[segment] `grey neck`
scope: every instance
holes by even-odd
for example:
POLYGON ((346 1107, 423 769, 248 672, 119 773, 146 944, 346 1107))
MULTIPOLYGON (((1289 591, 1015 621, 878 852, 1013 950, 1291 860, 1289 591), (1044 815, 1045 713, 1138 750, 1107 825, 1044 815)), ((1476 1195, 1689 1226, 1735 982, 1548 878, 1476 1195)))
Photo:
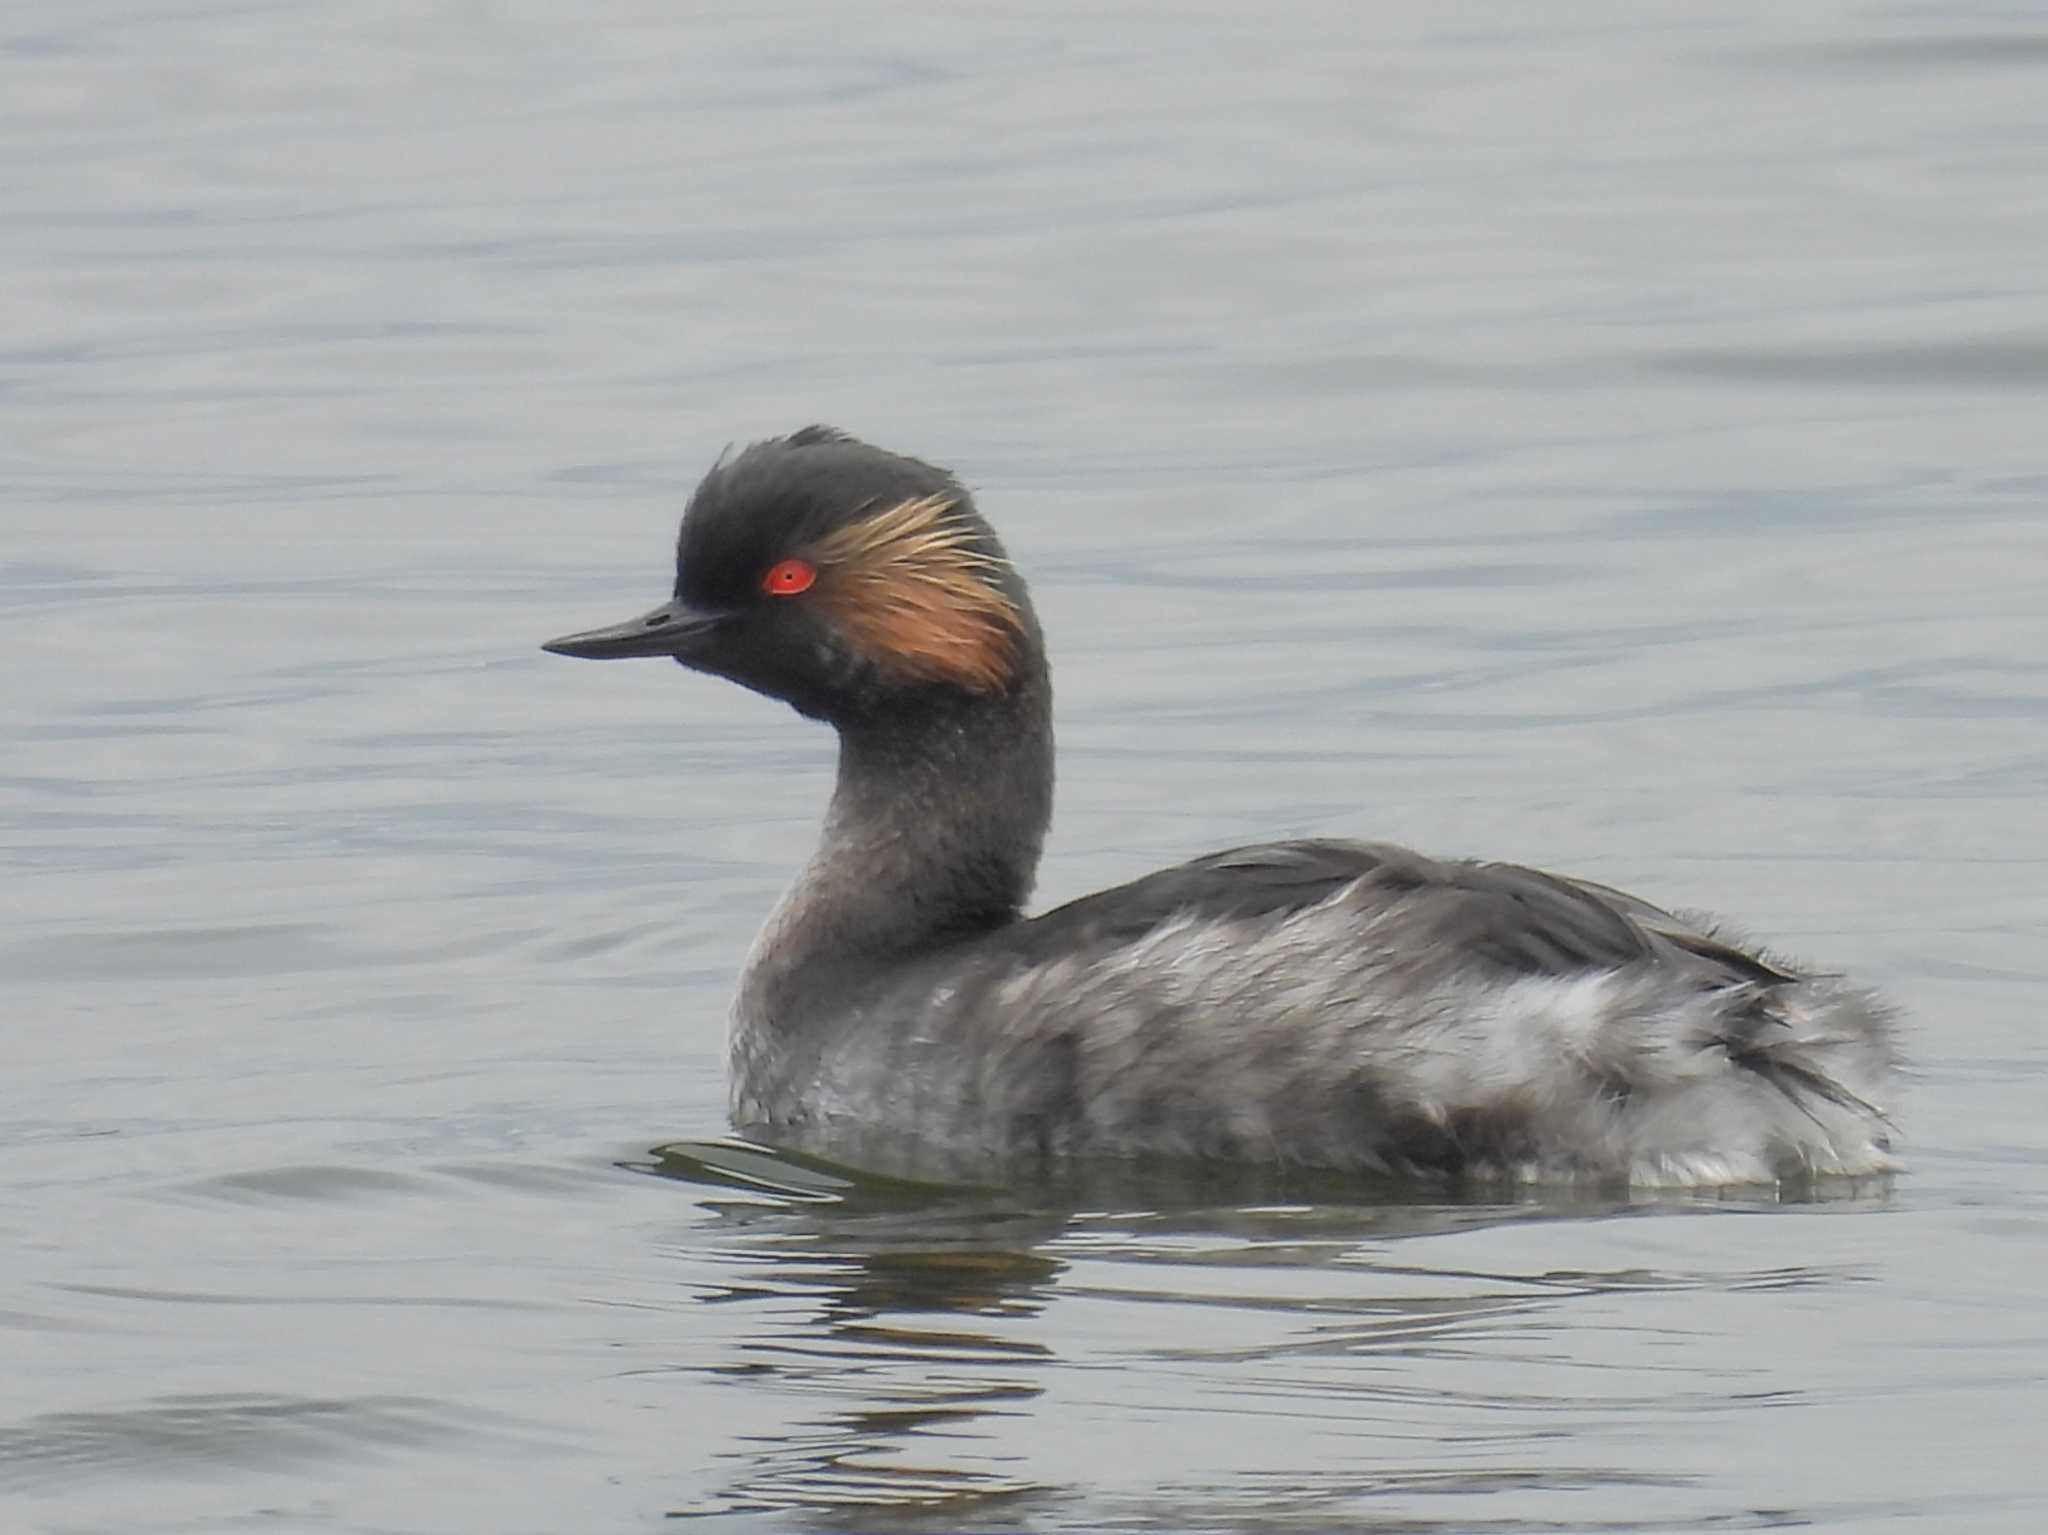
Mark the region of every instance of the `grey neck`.
POLYGON ((842 1005, 845 986, 932 948, 1015 920, 1030 892, 1051 811, 1053 762, 1049 683, 1041 665, 1002 696, 921 699, 917 708, 841 730, 838 779, 817 849, 760 936, 742 979, 738 1021, 742 1028, 794 1028, 812 1008, 842 1005))

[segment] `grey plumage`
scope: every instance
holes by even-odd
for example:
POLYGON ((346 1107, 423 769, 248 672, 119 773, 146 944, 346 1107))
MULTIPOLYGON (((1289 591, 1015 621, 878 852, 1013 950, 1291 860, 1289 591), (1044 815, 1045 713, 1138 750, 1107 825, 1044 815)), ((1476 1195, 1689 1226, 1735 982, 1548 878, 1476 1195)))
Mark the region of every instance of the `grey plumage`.
MULTIPOLYGON (((990 1176, 1025 1167, 1137 1154, 1441 1178, 1691 1186, 1879 1173, 1892 1167, 1880 1098, 1893 1061, 1889 1015, 1869 994, 1768 961, 1695 924, 1618 892, 1512 865, 1440 862, 1385 845, 1296 841, 1215 854, 866 978, 837 997, 833 1045, 804 1060, 801 1093, 741 1070, 734 1083, 740 1119, 823 1148, 857 1125, 903 1126, 955 1174, 990 1176)), ((741 1036, 775 1025, 741 1011, 741 1036)))

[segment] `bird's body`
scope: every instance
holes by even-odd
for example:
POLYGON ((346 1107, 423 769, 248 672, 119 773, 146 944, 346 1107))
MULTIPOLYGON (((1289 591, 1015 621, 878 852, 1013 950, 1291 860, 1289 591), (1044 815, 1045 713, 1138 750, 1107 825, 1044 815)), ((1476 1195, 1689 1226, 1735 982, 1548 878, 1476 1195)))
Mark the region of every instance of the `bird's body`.
POLYGON ((762 932, 742 974, 732 1020, 731 1095, 736 1125, 773 1141, 828 1153, 885 1147, 894 1165, 997 1178, 1105 1160, 1141 1159, 1437 1178, 1701 1186, 1882 1173, 1892 1167, 1883 1108, 1893 1061, 1889 1014, 1869 993, 1787 967, 1622 892, 1509 864, 1438 861, 1386 844, 1297 840, 1216 853, 1027 919, 1022 914, 1051 807, 1050 681, 1024 585, 958 483, 932 467, 814 428, 750 448, 713 468, 683 521, 676 600, 641 620, 553 643, 570 655, 665 654, 791 702, 840 730, 840 776, 818 849, 762 932))

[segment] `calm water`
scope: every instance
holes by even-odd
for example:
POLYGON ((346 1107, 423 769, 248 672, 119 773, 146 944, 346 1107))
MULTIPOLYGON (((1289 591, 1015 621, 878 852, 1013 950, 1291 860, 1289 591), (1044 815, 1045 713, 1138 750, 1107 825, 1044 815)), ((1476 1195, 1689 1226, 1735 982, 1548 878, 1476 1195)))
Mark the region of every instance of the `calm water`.
POLYGON ((1065 8, 271 3, 15 0, 0 18, 0 599, 7 653, 0 948, 0 1528, 95 1531, 2039 1530, 2048 1514, 2048 958, 2048 13, 2025 5, 1388 7, 1065 8), (736 959, 808 840, 830 775, 830 741, 774 706, 656 664, 590 668, 541 656, 537 640, 657 601, 680 497, 721 445, 819 418, 952 464, 975 485, 1041 594, 1061 685, 1062 803, 1040 895, 1051 902, 1203 849, 1272 834, 1363 835, 1534 861, 1741 917, 1782 944, 1885 985, 1913 1015, 1906 1178, 1853 1203, 1436 1208, 1301 1188, 1274 1201, 1128 1190, 1073 1208, 873 1189, 691 1143, 722 1134, 722 1012, 736 959))

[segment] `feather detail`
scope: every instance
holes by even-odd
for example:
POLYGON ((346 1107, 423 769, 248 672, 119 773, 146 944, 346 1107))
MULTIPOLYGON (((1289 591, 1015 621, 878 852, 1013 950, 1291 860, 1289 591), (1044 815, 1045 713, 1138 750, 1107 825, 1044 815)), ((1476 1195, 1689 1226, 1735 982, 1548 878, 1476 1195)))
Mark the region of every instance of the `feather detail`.
POLYGON ((827 579, 820 584, 819 601, 842 631, 879 665, 909 679, 950 682, 977 694, 999 692, 1013 677, 1019 652, 1020 617, 1016 603, 993 581, 1005 563, 979 547, 973 529, 951 516, 953 500, 936 493, 898 502, 828 533, 811 551, 827 579))

